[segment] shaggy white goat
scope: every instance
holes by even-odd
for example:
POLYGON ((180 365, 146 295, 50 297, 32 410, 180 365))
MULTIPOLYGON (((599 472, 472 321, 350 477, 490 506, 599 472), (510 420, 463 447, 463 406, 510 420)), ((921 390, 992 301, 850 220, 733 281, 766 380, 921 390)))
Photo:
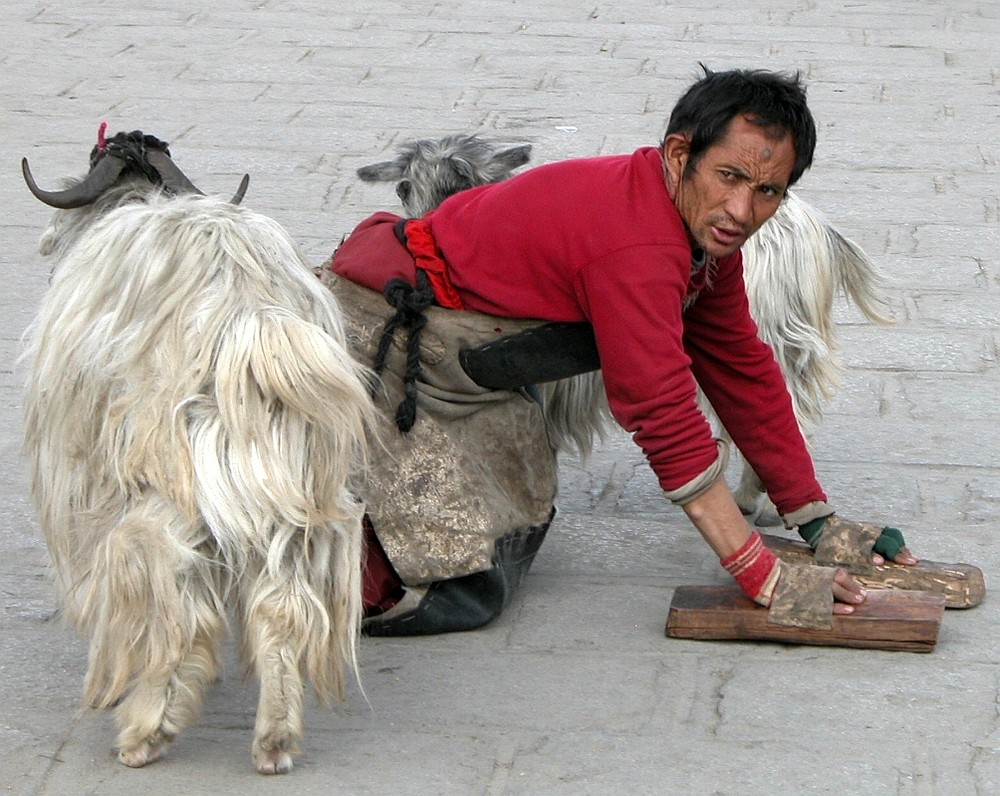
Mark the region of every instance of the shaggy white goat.
POLYGON ((58 208, 39 248, 55 260, 51 283, 28 335, 26 449, 32 472, 32 489, 60 590, 62 610, 91 641, 84 700, 95 709, 117 705, 119 760, 134 768, 150 763, 199 714, 203 691, 219 674, 218 648, 231 611, 239 617, 244 665, 261 683, 252 750, 253 763, 261 773, 287 773, 302 735, 303 677, 307 675, 321 700, 343 695, 344 674, 356 666, 356 641, 361 611, 362 508, 349 486, 363 460, 365 430, 371 413, 364 372, 347 354, 338 308, 331 294, 319 284, 287 233, 272 219, 219 199, 192 194, 178 177, 162 142, 135 132, 103 141, 87 180, 59 193, 38 190, 25 164, 25 176, 35 196, 58 208), (150 165, 170 191, 153 186, 150 165))
MULTIPOLYGON (((789 192, 777 211, 743 247, 744 274, 751 310, 763 339, 772 346, 790 389, 797 417, 806 435, 821 420, 823 401, 830 397, 839 380, 842 367, 837 355, 837 337, 832 315, 835 295, 841 291, 870 320, 888 324, 888 301, 881 272, 858 246, 843 236, 794 192, 789 192)), ((440 140, 416 140, 400 145, 396 159, 361 168, 357 174, 366 181, 394 181, 408 217, 421 217, 451 194, 473 186, 504 180, 528 160, 530 145, 515 150, 475 136, 453 135, 440 140)), ((585 456, 595 440, 613 422, 606 404, 600 371, 540 386, 552 438, 559 451, 575 448, 585 456)), ((759 506, 763 489, 754 471, 746 463, 735 496, 744 514, 757 514, 762 525, 780 522, 771 506, 759 506)))

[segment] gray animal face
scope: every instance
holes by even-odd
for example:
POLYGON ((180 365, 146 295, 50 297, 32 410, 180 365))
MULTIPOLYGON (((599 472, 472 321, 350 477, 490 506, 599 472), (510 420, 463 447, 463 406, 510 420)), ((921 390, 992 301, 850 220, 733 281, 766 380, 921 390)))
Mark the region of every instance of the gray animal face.
POLYGON ((438 140, 424 139, 405 142, 397 150, 397 157, 393 160, 373 164, 358 169, 357 175, 365 182, 396 182, 396 192, 408 217, 419 217, 434 209, 449 196, 475 186, 501 181, 508 178, 515 169, 530 161, 531 144, 502 145, 473 135, 450 135, 438 140))

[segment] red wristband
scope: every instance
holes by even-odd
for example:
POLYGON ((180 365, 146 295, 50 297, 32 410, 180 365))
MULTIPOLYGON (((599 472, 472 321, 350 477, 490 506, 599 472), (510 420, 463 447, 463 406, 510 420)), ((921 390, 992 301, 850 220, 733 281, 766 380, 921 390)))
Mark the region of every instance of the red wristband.
POLYGON ((734 553, 722 559, 721 564, 734 578, 746 595, 759 604, 766 606, 770 604, 771 596, 780 574, 779 562, 775 555, 764 545, 759 532, 754 531, 744 546, 734 553))

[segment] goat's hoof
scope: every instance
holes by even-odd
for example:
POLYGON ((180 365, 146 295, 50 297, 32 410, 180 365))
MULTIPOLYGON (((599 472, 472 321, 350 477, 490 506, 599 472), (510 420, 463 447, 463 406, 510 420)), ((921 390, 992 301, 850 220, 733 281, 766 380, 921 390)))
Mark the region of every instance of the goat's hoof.
POLYGON ((148 741, 144 741, 133 748, 121 748, 118 753, 118 761, 131 768, 140 768, 159 759, 162 755, 165 749, 165 744, 152 744, 148 741))
POLYGON ((754 524, 758 527, 774 527, 783 525, 783 521, 774 509, 765 509, 760 512, 754 520, 754 524))
POLYGON ((289 773, 293 767, 292 758, 288 751, 279 748, 263 749, 255 746, 252 753, 254 765, 259 773, 268 775, 289 773))

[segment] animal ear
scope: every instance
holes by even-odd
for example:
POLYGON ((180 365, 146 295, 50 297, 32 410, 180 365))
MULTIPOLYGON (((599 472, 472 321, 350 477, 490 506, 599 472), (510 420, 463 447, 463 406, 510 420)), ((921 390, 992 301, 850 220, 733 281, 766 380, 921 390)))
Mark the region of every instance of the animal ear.
POLYGON ((497 151, 491 159, 491 165, 497 165, 502 166, 508 169, 513 169, 528 163, 530 159, 531 144, 521 144, 497 151))
MULTIPOLYGON (((465 183, 463 188, 474 186, 482 182, 482 178, 477 172, 476 167, 463 157, 454 156, 448 161, 454 170, 465 183)), ((487 167, 486 174, 490 174, 491 170, 487 167)))
POLYGON ((513 170, 529 161, 531 147, 530 143, 506 148, 495 152, 483 169, 483 173, 489 183, 506 179, 510 176, 513 170))
POLYGON ((361 180, 368 182, 388 182, 397 180, 403 176, 404 171, 403 164, 396 160, 372 164, 359 168, 356 173, 361 180))

